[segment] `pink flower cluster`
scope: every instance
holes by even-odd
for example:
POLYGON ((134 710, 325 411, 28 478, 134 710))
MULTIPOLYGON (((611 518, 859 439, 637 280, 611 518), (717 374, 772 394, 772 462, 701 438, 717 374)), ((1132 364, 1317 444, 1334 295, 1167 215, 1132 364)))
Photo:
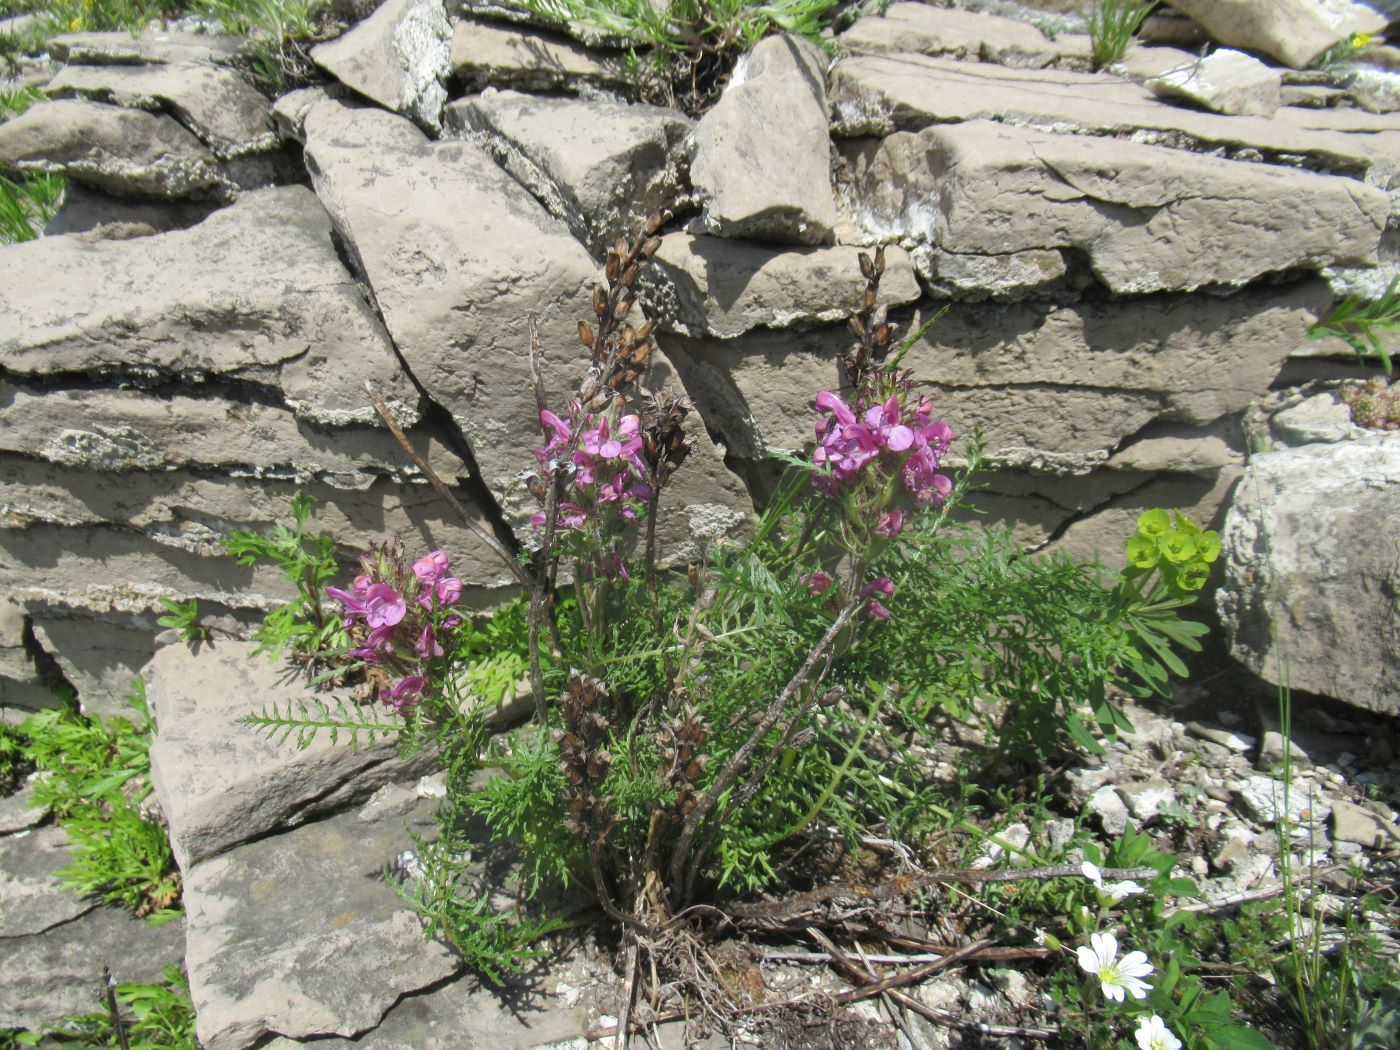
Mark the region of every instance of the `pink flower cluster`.
MULTIPOLYGON (((869 468, 899 472, 905 488, 919 507, 940 506, 953 487, 949 478, 938 472, 940 461, 951 441, 952 432, 945 423, 931 419, 932 402, 922 396, 910 407, 902 406, 899 394, 891 394, 884 402, 862 410, 859 398, 854 407, 829 390, 816 395, 816 410, 827 415, 816 423, 817 446, 812 462, 831 471, 814 477, 814 485, 827 496, 838 496, 842 490, 859 484, 869 468)), ((881 515, 876 526, 877 535, 896 536, 903 527, 904 513, 894 509, 881 515)))
POLYGON ((403 571, 385 572, 393 558, 366 556, 367 572, 355 577, 350 592, 328 586, 325 593, 341 605, 346 629, 350 630, 362 622, 367 630, 361 645, 349 654, 368 663, 400 670, 411 665, 413 673, 403 674, 380 698, 398 710, 419 702, 428 680, 416 663, 444 656, 439 632, 450 630, 462 622, 458 615, 440 615, 461 600, 464 585, 460 579, 450 576, 448 555, 437 549, 413 563, 411 579, 403 571), (375 579, 376 575, 392 575, 394 579, 375 579), (411 649, 413 659, 402 649, 411 649))
MULTIPOLYGON (((639 518, 650 495, 650 486, 646 483, 647 467, 641 456, 643 446, 638 415, 630 414, 621 417, 613 428, 606 416, 590 416, 591 427, 582 431, 579 442, 571 457, 571 493, 559 504, 558 525, 564 528, 579 530, 610 506, 615 504, 622 519, 630 521, 639 518)), ((545 408, 540 413, 540 421, 550 434, 548 444, 534 453, 545 472, 561 469, 555 454, 568 445, 574 426, 545 408)), ((546 515, 540 511, 530 518, 534 527, 543 528, 546 515)), ((571 405, 570 419, 575 420, 581 409, 577 401, 571 405)))

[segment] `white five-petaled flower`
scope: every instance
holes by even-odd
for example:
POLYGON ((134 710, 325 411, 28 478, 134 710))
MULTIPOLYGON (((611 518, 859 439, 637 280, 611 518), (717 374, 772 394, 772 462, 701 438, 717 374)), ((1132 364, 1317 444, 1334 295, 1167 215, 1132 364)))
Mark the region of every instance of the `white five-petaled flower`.
POLYGON ((1158 1015, 1154 1014, 1142 1020, 1135 1034, 1136 1040, 1141 1050, 1180 1050, 1182 1043, 1169 1029, 1158 1015))
POLYGON ((1118 943, 1113 933, 1093 933, 1090 938, 1090 946, 1080 946, 1077 950, 1078 961, 1082 969, 1098 978, 1104 995, 1111 1000, 1123 1003, 1126 993, 1139 1000, 1145 998, 1151 987, 1140 978, 1152 974, 1153 968, 1142 951, 1131 951, 1121 959, 1117 959, 1118 943))
POLYGON ((1090 862, 1086 861, 1081 864, 1082 872, 1095 886, 1101 897, 1106 898, 1106 903, 1113 904, 1130 896, 1146 892, 1144 888, 1132 880, 1124 880, 1105 887, 1100 869, 1090 862))

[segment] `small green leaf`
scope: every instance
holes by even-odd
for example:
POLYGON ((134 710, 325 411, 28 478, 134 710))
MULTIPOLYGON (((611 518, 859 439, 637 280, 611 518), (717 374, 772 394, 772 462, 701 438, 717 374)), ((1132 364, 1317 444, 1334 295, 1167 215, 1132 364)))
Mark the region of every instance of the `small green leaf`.
POLYGON ((1275 1050, 1273 1044, 1258 1031, 1241 1025, 1231 1024, 1212 1031, 1209 1036, 1224 1050, 1275 1050))

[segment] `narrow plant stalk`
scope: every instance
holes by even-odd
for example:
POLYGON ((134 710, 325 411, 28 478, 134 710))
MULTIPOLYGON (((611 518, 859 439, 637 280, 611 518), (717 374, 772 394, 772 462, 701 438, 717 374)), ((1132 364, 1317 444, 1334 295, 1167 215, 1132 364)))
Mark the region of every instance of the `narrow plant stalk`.
POLYGON ((745 743, 734 753, 686 819, 675 848, 670 869, 673 903, 677 908, 683 902, 675 896, 680 889, 687 898, 703 860, 703 856, 692 856, 692 847, 700 826, 714 811, 721 797, 746 768, 762 740, 779 722, 785 709, 797 691, 807 684, 812 673, 853 617, 860 603, 852 598, 846 604, 797 672, 771 704, 745 743))
POLYGON ((807 827, 825 807, 842 781, 859 751, 883 703, 883 694, 873 702, 855 739, 847 749, 843 759, 826 787, 805 813, 795 822, 769 839, 766 844, 769 848, 797 834, 807 827))
POLYGON ((109 968, 104 964, 103 971, 103 979, 104 993, 112 1027, 116 1035, 121 1050, 129 1050, 129 1043, 125 1025, 120 1015, 115 995, 116 981, 109 968))
POLYGON ((441 479, 413 447, 398 424, 388 406, 370 384, 366 383, 366 389, 374 407, 402 448, 424 475, 437 493, 443 498, 466 527, 508 566, 519 585, 529 587, 528 575, 511 554, 452 494, 441 479))

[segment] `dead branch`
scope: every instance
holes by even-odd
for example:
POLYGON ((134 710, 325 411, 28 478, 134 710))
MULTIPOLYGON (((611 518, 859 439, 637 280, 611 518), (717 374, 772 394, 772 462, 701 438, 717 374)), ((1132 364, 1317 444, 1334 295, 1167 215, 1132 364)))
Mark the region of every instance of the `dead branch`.
MULTIPOLYGON (((1058 1028, 1036 1029, 992 1025, 972 1020, 925 1004, 895 987, 914 983, 938 969, 945 968, 953 955, 911 971, 878 980, 872 970, 857 963, 839 949, 825 934, 813 927, 808 927, 808 935, 826 950, 841 969, 856 980, 874 982, 835 997, 840 1004, 859 1001, 878 994, 885 995, 902 1006, 938 1023, 1000 1037, 1048 1039, 1058 1034, 1058 1028)), ((974 948, 991 943, 985 941, 970 947, 974 948)))
POLYGON ((393 416, 388 406, 370 384, 366 382, 366 388, 374 408, 405 452, 467 528, 507 565, 521 586, 529 587, 529 579, 524 569, 494 535, 454 497, 441 479, 411 444, 393 416))
MULTIPOLYGON (((1084 877, 1081 868, 1066 865, 989 871, 952 869, 897 876, 884 883, 873 886, 858 884, 841 884, 823 887, 779 900, 732 904, 723 909, 732 917, 780 920, 792 918, 815 906, 846 898, 882 901, 908 896, 939 883, 985 884, 1068 877, 1084 877)), ((1148 878, 1156 875, 1155 870, 1148 868, 1104 869, 1102 877, 1114 879, 1148 878)))

